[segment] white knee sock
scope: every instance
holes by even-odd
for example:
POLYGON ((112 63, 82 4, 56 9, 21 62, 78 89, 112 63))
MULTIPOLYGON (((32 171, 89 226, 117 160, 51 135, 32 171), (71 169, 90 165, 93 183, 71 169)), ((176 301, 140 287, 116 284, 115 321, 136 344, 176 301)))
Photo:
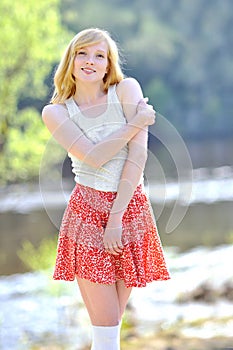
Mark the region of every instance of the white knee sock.
POLYGON ((116 326, 92 326, 93 338, 91 350, 120 350, 120 328, 120 324, 116 326))

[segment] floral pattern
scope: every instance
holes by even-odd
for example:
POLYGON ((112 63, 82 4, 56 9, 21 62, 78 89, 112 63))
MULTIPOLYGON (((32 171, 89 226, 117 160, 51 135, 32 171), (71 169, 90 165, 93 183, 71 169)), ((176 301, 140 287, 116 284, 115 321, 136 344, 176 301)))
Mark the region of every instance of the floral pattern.
POLYGON ((103 237, 109 214, 113 201, 116 196, 116 192, 106 192, 97 190, 77 183, 71 195, 71 196, 63 217, 59 235, 58 248, 55 269, 53 278, 56 280, 63 280, 70 281, 74 280, 76 275, 81 278, 87 279, 95 283, 108 284, 114 283, 118 280, 124 280, 126 287, 144 287, 149 282, 156 280, 168 280, 170 276, 167 268, 161 243, 158 233, 148 197, 144 191, 142 185, 138 186, 124 214, 122 222, 122 240, 124 247, 122 254, 118 255, 114 255, 106 251, 103 244, 103 237))

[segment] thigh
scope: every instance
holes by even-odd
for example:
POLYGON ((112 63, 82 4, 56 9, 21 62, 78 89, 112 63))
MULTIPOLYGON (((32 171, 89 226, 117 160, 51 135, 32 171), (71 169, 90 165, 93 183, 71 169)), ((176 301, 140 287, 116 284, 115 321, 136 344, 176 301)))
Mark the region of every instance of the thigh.
POLYGON ((108 285, 93 283, 85 279, 77 278, 77 280, 81 294, 88 311, 92 324, 96 326, 113 326, 117 325, 120 321, 120 308, 118 294, 117 289, 115 284, 108 285))
POLYGON ((132 290, 131 286, 130 288, 126 288, 125 284, 123 280, 120 280, 116 282, 116 286, 118 297, 120 312, 120 318, 122 318, 124 312, 129 298, 132 290))

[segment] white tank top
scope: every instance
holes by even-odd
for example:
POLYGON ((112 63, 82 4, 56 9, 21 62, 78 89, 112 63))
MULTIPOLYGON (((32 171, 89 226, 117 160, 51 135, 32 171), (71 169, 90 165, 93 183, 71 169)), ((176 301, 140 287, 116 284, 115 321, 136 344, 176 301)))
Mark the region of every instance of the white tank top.
MULTIPOLYGON (((116 85, 109 86, 107 97, 107 110, 102 114, 93 118, 84 116, 76 103, 72 97, 65 101, 70 117, 79 127, 83 132, 92 142, 97 143, 106 137, 122 127, 122 125, 126 124, 126 121, 121 104, 116 93, 116 85)), ((84 163, 69 153, 68 154, 72 162, 72 170, 75 175, 75 181, 83 185, 91 187, 97 190, 106 191, 117 191, 118 186, 125 161, 128 155, 128 146, 126 145, 109 161, 100 168, 96 169, 84 163)))

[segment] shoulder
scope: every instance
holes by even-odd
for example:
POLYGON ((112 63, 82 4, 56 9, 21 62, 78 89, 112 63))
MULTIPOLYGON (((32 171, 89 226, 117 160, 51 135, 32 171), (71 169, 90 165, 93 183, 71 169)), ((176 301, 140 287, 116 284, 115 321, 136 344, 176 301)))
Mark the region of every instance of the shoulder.
POLYGON ((44 106, 44 107, 42 111, 42 117, 43 121, 50 120, 56 118, 68 117, 68 112, 66 106, 63 104, 51 104, 44 106))
POLYGON ((142 89, 138 81, 134 78, 128 77, 130 78, 126 78, 119 82, 116 87, 116 92, 121 103, 128 102, 138 102, 143 96, 142 89))
POLYGON ((136 88, 140 87, 140 86, 139 82, 134 78, 132 77, 128 77, 123 79, 117 84, 117 88, 120 89, 122 89, 132 87, 136 87, 136 88))
POLYGON ((123 80, 117 85, 116 92, 123 109, 124 114, 128 122, 129 121, 130 121, 136 113, 137 112, 137 108, 139 101, 141 101, 143 97, 143 95, 141 87, 139 83, 136 79, 132 78, 127 78, 123 80))
POLYGON ((51 115, 56 114, 63 113, 68 110, 67 109, 65 104, 49 104, 45 106, 44 107, 42 111, 42 115, 51 115))

